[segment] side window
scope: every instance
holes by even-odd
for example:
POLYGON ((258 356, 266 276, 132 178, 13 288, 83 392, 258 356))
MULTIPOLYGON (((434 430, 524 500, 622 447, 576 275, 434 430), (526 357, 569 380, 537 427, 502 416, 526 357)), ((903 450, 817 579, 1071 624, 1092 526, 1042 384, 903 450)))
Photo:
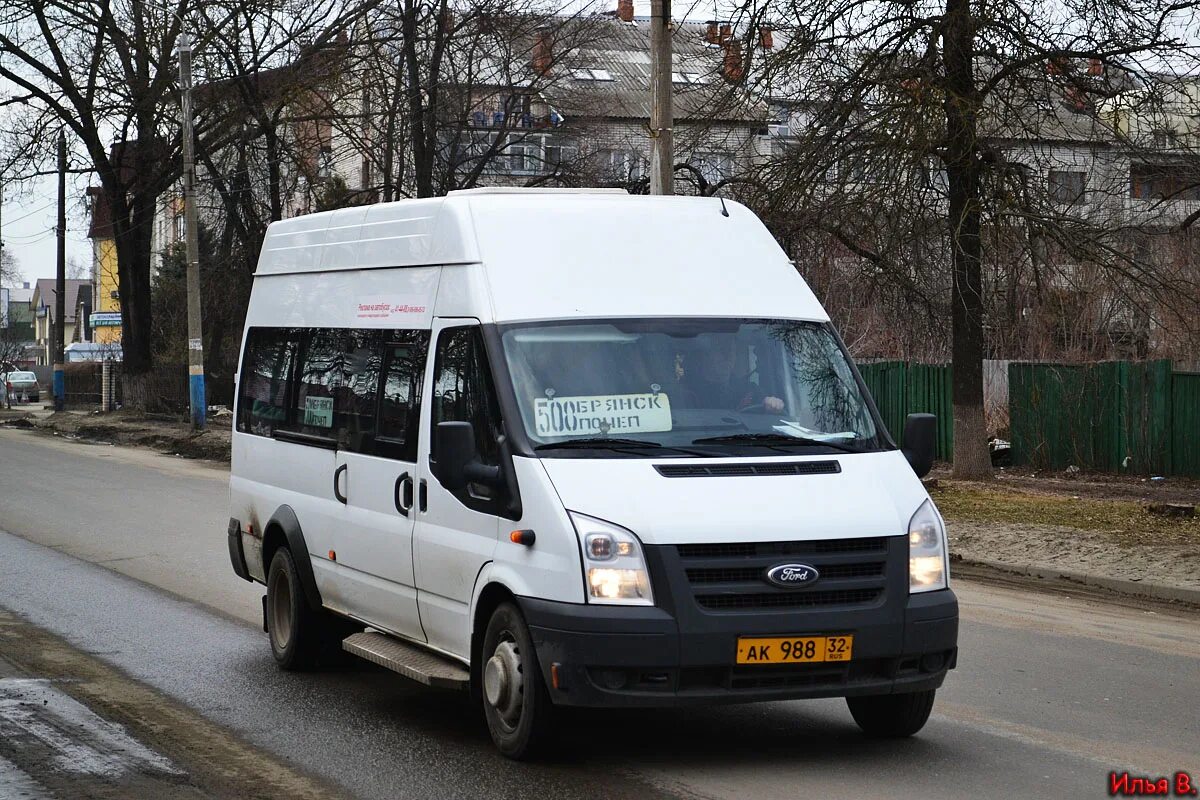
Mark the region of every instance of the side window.
MULTIPOLYGON (((438 339, 436 355, 431 417, 433 427, 444 421, 465 421, 472 422, 481 463, 491 466, 499 466, 500 458, 497 437, 501 431, 501 416, 484 349, 481 332, 477 326, 444 329, 438 339)), ((431 454, 436 461, 436 450, 431 454)))
POLYGON ((290 329, 272 328, 252 328, 247 334, 237 409, 237 428, 240 432, 268 436, 286 422, 289 382, 294 365, 298 335, 290 329))
POLYGON ((301 343, 296 388, 294 393, 295 403, 294 424, 290 428, 299 434, 335 439, 334 415, 335 393, 342 384, 346 355, 343 349, 344 334, 341 330, 325 329, 315 329, 307 332, 301 343))
POLYGON ((344 356, 338 386, 335 390, 334 421, 339 447, 358 453, 374 453, 375 446, 379 383, 384 352, 382 345, 386 333, 378 330, 355 329, 343 331, 344 356))
POLYGON ((417 436, 421 395, 429 338, 428 331, 396 331, 384 335, 386 340, 382 350, 383 381, 379 396, 379 417, 376 441, 376 455, 412 462, 417 460, 417 436))

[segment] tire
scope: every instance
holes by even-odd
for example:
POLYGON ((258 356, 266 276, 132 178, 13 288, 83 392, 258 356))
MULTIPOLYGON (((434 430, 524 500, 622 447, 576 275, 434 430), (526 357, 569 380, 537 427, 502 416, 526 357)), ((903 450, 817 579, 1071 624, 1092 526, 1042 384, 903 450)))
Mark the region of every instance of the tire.
POLYGON ((935 700, 936 689, 902 694, 847 697, 847 704, 856 724, 869 736, 881 738, 901 738, 911 736, 921 730, 928 720, 935 700))
POLYGON ((522 615, 514 604, 505 602, 493 612, 485 632, 482 650, 482 701, 486 720, 493 742, 503 755, 514 760, 528 760, 545 752, 554 729, 554 708, 540 670, 531 637, 522 615))
POLYGON ((274 553, 268 573, 267 595, 268 634, 273 655, 280 667, 289 671, 309 670, 317 666, 325 641, 322 615, 316 613, 308 606, 292 555, 286 547, 281 547, 274 553))

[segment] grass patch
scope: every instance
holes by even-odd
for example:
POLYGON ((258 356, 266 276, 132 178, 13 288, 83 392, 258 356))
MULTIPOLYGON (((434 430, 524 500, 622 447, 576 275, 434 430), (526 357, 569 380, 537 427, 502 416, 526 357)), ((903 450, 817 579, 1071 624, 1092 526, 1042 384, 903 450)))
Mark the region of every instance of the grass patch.
POLYGON ((943 480, 938 488, 931 490, 931 495, 947 520, 1057 526, 1110 533, 1116 541, 1126 544, 1200 544, 1200 518, 1184 519, 1167 518, 1147 512, 1139 501, 1103 500, 1034 493, 974 483, 950 482, 943 480))

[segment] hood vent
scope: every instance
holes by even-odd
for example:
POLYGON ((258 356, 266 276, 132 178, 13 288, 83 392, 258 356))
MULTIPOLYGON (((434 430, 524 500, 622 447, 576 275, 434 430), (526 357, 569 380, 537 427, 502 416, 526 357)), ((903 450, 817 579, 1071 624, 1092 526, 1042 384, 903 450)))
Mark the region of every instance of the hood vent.
POLYGON ((670 478, 710 477, 769 476, 836 474, 841 472, 840 463, 834 459, 825 461, 808 461, 756 463, 727 463, 710 465, 702 464, 655 464, 655 468, 662 476, 670 478))

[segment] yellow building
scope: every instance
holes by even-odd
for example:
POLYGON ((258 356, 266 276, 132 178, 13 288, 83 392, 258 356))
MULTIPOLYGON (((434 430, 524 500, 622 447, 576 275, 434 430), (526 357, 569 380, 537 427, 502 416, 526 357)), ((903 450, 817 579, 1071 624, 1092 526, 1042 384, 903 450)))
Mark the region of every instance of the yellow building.
POLYGON ((88 192, 91 202, 91 222, 88 235, 93 245, 92 281, 93 287, 93 307, 91 317, 92 340, 99 344, 121 344, 121 327, 119 287, 116 248, 109 205, 100 187, 89 187, 88 192))

